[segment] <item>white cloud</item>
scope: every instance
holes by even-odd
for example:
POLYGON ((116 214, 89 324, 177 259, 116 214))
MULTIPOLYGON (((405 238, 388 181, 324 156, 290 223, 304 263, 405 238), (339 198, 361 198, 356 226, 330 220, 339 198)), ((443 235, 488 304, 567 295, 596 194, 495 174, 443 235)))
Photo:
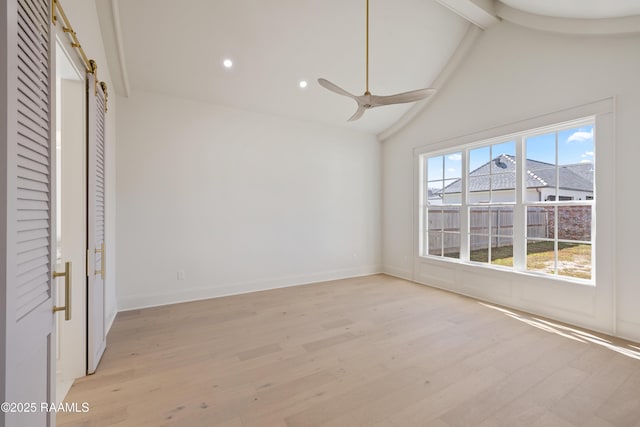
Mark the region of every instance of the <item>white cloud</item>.
POLYGON ((454 168, 448 168, 447 171, 450 172, 458 172, 458 169, 454 168))
POLYGON ((581 163, 592 163, 592 160, 588 159, 584 159, 579 162, 581 163))
POLYGON ((462 154, 456 153, 449 156, 448 155, 448 159, 453 161, 457 161, 461 160, 462 156, 460 155, 462 154))
POLYGON ((580 142, 591 141, 593 138, 593 128, 591 128, 590 131, 577 131, 568 137, 567 141, 570 142, 580 142))

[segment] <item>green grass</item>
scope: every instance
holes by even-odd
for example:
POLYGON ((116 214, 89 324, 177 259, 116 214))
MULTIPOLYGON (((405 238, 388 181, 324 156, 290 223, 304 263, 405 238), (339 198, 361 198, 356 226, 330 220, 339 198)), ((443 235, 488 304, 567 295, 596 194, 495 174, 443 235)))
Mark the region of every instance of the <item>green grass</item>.
MULTIPOLYGON (((491 253, 491 263, 497 265, 513 267, 513 246, 500 246, 502 247, 492 248, 491 253)), ((488 258, 488 249, 481 249, 481 250, 470 251, 470 260, 478 262, 487 262, 488 258)))
MULTIPOLYGON (((558 243, 558 274, 564 276, 586 279, 591 279, 591 245, 566 243, 558 243)), ((532 242, 527 245, 527 269, 531 271, 537 271, 554 274, 554 247, 553 242, 541 241, 536 242, 532 242)), ((510 267, 513 266, 513 246, 503 246, 491 249, 491 264, 510 267)), ((471 251, 470 256, 470 261, 483 262, 487 262, 488 258, 488 249, 479 250, 471 251)), ((456 257, 457 253, 448 255, 456 257)))
MULTIPOLYGON (((586 279, 591 279, 591 245, 566 243, 558 242, 558 274, 565 276, 586 279)), ((527 269, 534 271, 541 271, 549 273, 553 273, 554 265, 553 242, 534 242, 528 244, 527 269)))

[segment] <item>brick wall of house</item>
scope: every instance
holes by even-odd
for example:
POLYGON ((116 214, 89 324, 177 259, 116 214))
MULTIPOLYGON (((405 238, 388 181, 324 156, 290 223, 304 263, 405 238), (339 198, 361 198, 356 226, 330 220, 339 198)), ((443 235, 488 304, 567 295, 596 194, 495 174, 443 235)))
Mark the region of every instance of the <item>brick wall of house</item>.
MULTIPOLYGON (((591 240, 591 230, 592 210, 591 206, 558 206, 558 238, 564 240, 574 240, 587 241, 591 240)), ((534 208, 529 208, 529 217, 533 214, 542 215, 545 219, 546 226, 542 230, 539 226, 535 231, 530 228, 529 233, 529 237, 538 237, 555 238, 555 222, 554 207, 536 207, 534 208)))

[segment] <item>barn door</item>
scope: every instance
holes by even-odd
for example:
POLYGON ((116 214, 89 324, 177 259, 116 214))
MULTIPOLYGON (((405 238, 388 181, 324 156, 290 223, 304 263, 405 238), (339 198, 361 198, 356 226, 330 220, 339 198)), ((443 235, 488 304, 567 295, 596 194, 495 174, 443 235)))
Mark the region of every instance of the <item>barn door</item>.
MULTIPOLYGON (((105 278, 106 274, 105 249, 105 109, 105 94, 103 86, 95 81, 95 73, 88 73, 87 77, 88 139, 88 183, 87 190, 88 234, 87 238, 89 267, 87 296, 88 300, 87 313, 88 318, 87 339, 87 374, 94 373, 106 348, 105 299, 105 278)), ((95 63, 91 63, 95 71, 95 63)))
POLYGON ((59 279, 53 280, 53 263, 55 258, 53 248, 55 202, 53 197, 54 183, 54 147, 52 135, 52 35, 49 0, 5 0, 0 3, 0 168, 0 242, 2 255, 0 259, 0 298, 1 309, 0 332, 3 338, 0 359, 4 358, 0 373, 3 383, 1 401, 16 404, 22 402, 23 407, 9 407, 0 413, 0 425, 15 426, 54 426, 53 414, 40 409, 41 403, 54 402, 55 370, 52 348, 54 344, 54 317, 53 298, 52 286, 58 286, 59 279), (38 404, 37 408, 24 409, 24 402, 38 404))

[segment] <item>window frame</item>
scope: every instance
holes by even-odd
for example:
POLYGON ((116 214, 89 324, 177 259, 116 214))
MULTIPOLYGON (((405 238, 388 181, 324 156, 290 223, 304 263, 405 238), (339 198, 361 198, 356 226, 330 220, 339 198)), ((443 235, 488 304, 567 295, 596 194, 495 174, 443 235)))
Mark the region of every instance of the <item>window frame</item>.
MULTIPOLYGON (((501 173, 494 173, 493 161, 496 156, 494 152, 495 147, 507 144, 514 143, 516 161, 515 180, 518 180, 518 141, 508 136, 493 138, 488 141, 479 141, 471 145, 465 149, 467 161, 467 173, 464 178, 469 180, 470 175, 476 170, 471 168, 472 155, 472 151, 487 148, 489 149, 489 154, 488 161, 485 163, 489 165, 489 174, 479 175, 488 177, 489 188, 487 201, 472 201, 472 192, 468 185, 463 197, 466 202, 466 209, 468 213, 467 229, 466 232, 468 243, 468 248, 465 258, 470 263, 477 265, 486 265, 498 268, 505 268, 511 270, 513 266, 509 267, 492 263, 492 254, 493 250, 492 245, 493 238, 509 237, 493 233, 492 211, 504 208, 513 208, 515 218, 515 208, 518 199, 516 190, 517 186, 514 190, 513 200, 507 201, 499 201, 494 198, 494 176, 503 174, 501 173), (472 213, 474 209, 479 210, 487 207, 488 213, 488 218, 487 233, 473 233, 472 226, 472 213), (471 257, 473 246, 472 242, 473 236, 487 238, 487 261, 472 260, 471 257)), ((512 241, 513 239, 513 229, 512 231, 512 241)))
MULTIPOLYGON (((429 183, 434 182, 442 182, 442 189, 446 188, 446 182, 458 179, 462 180, 465 170, 463 165, 465 159, 460 150, 450 150, 450 151, 427 157, 423 157, 427 163, 429 159, 442 157, 442 176, 437 180, 430 180, 427 172, 428 170, 426 163, 421 167, 422 175, 421 184, 422 188, 421 193, 421 205, 425 205, 421 213, 421 224, 420 243, 421 251, 428 252, 430 248, 428 246, 428 236, 430 231, 428 220, 428 212, 430 207, 441 207, 443 212, 446 208, 453 209, 458 209, 462 214, 462 203, 445 203, 445 197, 443 195, 441 204, 429 205, 429 183), (447 178, 446 169, 446 160, 447 156, 457 155, 461 155, 460 163, 461 169, 459 178, 447 178)), ((444 236, 448 234, 453 235, 457 235, 461 247, 463 238, 462 223, 462 219, 459 215, 459 221, 460 225, 457 231, 446 230, 442 227, 439 233, 441 238, 440 253, 442 254, 437 257, 459 259, 454 257, 446 257, 444 250, 444 236)), ((460 248, 458 254, 460 256, 463 250, 460 248)))
MULTIPOLYGON (((423 149, 413 150, 418 159, 419 185, 419 244, 417 248, 417 258, 459 263, 487 268, 560 280, 564 282, 576 282, 581 284, 596 285, 596 206, 595 197, 597 185, 596 156, 596 131, 598 124, 598 114, 591 114, 576 119, 560 121, 554 123, 464 143, 450 144, 445 148, 433 150, 423 149), (585 125, 592 126, 594 130, 593 145, 594 156, 593 197, 582 200, 568 200, 528 202, 526 198, 526 146, 525 141, 529 137, 552 132, 557 133, 564 130, 577 128, 585 125), (553 274, 527 269, 527 211, 528 207, 538 205, 550 207, 554 205, 556 214, 559 206, 591 206, 591 231, 589 244, 591 245, 591 279, 586 279, 558 274, 558 243, 566 240, 559 239, 557 233, 557 221, 555 221, 554 246, 555 269, 553 274), (427 216, 428 204, 424 196, 429 189, 425 187, 428 159, 437 156, 444 156, 456 152, 461 152, 462 158, 460 233, 461 239, 459 259, 430 254, 425 239, 428 230, 424 228, 428 220, 427 216), (515 140, 516 150, 516 177, 515 202, 497 202, 491 200, 487 203, 471 202, 467 183, 471 172, 469 159, 471 150, 484 147, 490 147, 515 140), (487 262, 470 261, 470 239, 471 233, 470 210, 476 207, 498 208, 504 206, 513 207, 513 264, 510 268, 491 263, 491 248, 487 256, 487 262)), ((558 145, 556 137, 556 175, 559 167, 557 153, 558 145)), ((556 176, 556 198, 560 198, 558 190, 560 183, 556 176)), ((492 229, 490 224, 488 228, 489 243, 491 243, 492 229)), ((586 243, 582 241, 571 241, 571 243, 586 243)), ((490 155, 489 162, 493 161, 494 156, 490 155)))
POLYGON ((592 116, 566 123, 544 127, 541 132, 536 129, 523 133, 522 137, 523 159, 527 160, 526 147, 527 138, 543 135, 553 132, 555 136, 555 154, 556 162, 554 166, 555 172, 555 194, 551 201, 547 196, 545 200, 535 201, 527 201, 525 196, 522 201, 524 205, 525 215, 530 207, 536 207, 553 208, 554 214, 554 223, 553 238, 532 238, 528 235, 529 227, 525 226, 524 244, 525 248, 524 259, 526 273, 548 276, 595 283, 595 254, 596 250, 595 235, 596 220, 595 222, 596 194, 597 143, 594 134, 593 141, 594 158, 592 163, 593 167, 593 187, 590 201, 585 194, 585 200, 578 200, 574 198, 564 201, 560 191, 560 171, 561 167, 558 134, 563 131, 583 126, 592 126, 595 135, 596 128, 596 117, 592 116), (591 261, 590 279, 583 279, 572 276, 559 275, 559 244, 589 244, 591 249, 591 261), (591 211, 590 241, 563 239, 559 237, 559 212, 562 207, 572 207, 589 206, 591 211), (546 273, 528 269, 526 265, 528 252, 527 247, 530 241, 544 241, 553 242, 554 248, 554 274, 546 273))

